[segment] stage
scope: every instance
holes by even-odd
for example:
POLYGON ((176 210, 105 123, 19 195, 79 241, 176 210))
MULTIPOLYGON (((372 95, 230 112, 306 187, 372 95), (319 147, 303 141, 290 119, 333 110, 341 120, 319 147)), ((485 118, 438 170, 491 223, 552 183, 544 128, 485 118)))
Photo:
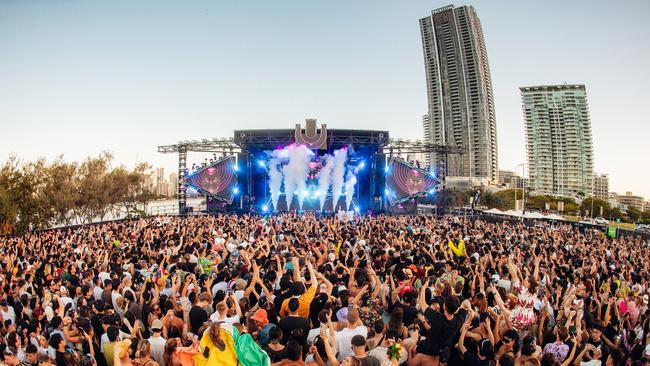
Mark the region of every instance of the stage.
POLYGON ((444 180, 436 167, 425 169, 400 158, 399 153, 413 151, 435 153, 440 152, 440 146, 390 140, 388 131, 342 129, 330 129, 324 124, 318 126, 315 119, 307 119, 303 128, 299 123, 292 129, 234 130, 232 138, 195 141, 181 141, 175 145, 159 146, 158 151, 164 153, 178 152, 179 156, 179 213, 184 213, 188 187, 206 195, 208 212, 227 212, 231 211, 265 213, 288 211, 311 211, 330 213, 342 211, 371 212, 383 212, 389 207, 419 196, 431 194, 442 187, 444 180), (201 165, 187 169, 187 154, 191 152, 221 152, 222 156, 201 165))

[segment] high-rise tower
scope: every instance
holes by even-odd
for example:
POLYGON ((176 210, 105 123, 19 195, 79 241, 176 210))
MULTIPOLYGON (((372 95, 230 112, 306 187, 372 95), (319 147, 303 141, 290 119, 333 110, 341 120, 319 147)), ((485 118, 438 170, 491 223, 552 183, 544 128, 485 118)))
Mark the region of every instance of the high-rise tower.
MULTIPOLYGON (((426 139, 435 143, 464 149, 465 153, 460 155, 452 154, 448 155, 447 168, 448 176, 467 177, 475 184, 479 182, 496 184, 498 176, 496 123, 491 80, 486 49, 481 24, 474 8, 470 6, 455 7, 451 5, 432 11, 430 16, 420 19, 420 25, 425 65, 428 99, 428 113, 423 120, 426 139)), ((429 156, 428 161, 440 161, 441 157, 429 156)))
POLYGON ((537 193, 573 197, 581 195, 587 196, 592 194, 593 174, 593 154, 591 128, 584 85, 553 85, 545 86, 521 87, 526 134, 526 146, 531 190, 537 193))

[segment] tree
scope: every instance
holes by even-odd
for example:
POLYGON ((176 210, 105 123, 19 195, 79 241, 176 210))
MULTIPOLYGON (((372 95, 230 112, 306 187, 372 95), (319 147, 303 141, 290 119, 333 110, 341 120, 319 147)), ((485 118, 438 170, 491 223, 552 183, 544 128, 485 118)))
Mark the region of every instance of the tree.
POLYGON ((629 219, 630 222, 634 223, 638 221, 641 216, 641 212, 637 209, 630 207, 627 211, 627 215, 629 219))
POLYGON ((603 212, 602 217, 609 217, 611 210, 610 204, 606 201, 592 197, 588 197, 582 201, 580 206, 580 210, 584 212, 590 212, 592 216, 594 217, 601 216, 600 211, 600 207, 603 207, 603 212), (594 212, 591 213, 592 207, 594 212), (593 206, 591 205, 593 200, 593 206))
POLYGON ((147 202, 155 197, 145 185, 146 177, 151 174, 151 167, 144 162, 131 171, 123 167, 111 168, 112 155, 105 152, 98 156, 86 159, 80 164, 75 162, 67 163, 60 156, 50 164, 43 159, 32 162, 25 162, 12 155, 0 168, 0 234, 12 233, 47 228, 56 225, 66 225, 86 223, 96 220, 104 220, 107 214, 125 208, 128 216, 136 215, 143 216, 146 212, 147 202))
POLYGON ((617 219, 621 219, 623 215, 621 211, 618 207, 614 208, 610 211, 610 219, 614 220, 617 219))
POLYGON ((642 212, 641 216, 641 220, 640 221, 644 224, 650 224, 650 212, 649 210, 645 210, 647 211, 642 212))
POLYGON ((75 217, 75 209, 79 199, 80 194, 76 180, 77 168, 76 163, 67 163, 60 157, 50 165, 43 169, 44 175, 44 182, 41 194, 43 203, 50 212, 48 215, 54 223, 69 225, 73 224, 75 217))

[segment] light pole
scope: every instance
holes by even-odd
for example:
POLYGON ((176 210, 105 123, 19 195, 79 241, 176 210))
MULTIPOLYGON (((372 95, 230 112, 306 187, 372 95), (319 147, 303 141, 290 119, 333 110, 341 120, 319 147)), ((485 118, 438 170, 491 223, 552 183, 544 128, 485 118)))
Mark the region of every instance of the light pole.
MULTIPOLYGON (((521 164, 517 164, 514 170, 514 173, 517 174, 517 168, 522 165, 522 175, 521 179, 522 187, 522 199, 525 199, 524 177, 525 163, 519 163, 521 164)), ((516 211, 517 207, 516 203, 517 199, 517 185, 515 185, 514 194, 514 204, 515 206, 514 210, 516 211)))

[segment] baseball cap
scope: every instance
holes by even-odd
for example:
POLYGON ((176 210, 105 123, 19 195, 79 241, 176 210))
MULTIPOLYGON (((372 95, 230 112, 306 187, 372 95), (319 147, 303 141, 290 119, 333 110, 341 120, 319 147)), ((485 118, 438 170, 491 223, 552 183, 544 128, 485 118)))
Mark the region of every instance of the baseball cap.
POLYGON ((339 322, 347 322, 348 310, 348 308, 347 307, 343 307, 336 312, 336 316, 339 322))
POLYGON ((159 331, 162 330, 163 326, 163 322, 159 319, 156 319, 152 321, 151 329, 155 331, 159 331))

